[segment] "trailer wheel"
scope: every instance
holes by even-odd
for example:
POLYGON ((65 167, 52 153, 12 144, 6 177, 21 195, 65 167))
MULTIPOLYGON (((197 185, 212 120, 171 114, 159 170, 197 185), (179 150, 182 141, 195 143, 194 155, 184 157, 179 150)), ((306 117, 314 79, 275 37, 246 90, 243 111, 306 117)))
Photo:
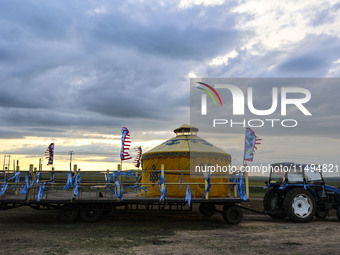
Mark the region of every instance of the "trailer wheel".
POLYGON ((340 222, 340 206, 338 206, 337 211, 337 217, 340 222))
POLYGON ((320 219, 324 219, 328 216, 329 210, 324 210, 317 208, 316 207, 315 216, 320 219))
POLYGON ((285 212, 293 222, 303 223, 311 221, 315 213, 316 208, 315 201, 312 194, 307 190, 300 188, 296 188, 289 191, 284 200, 284 210, 285 212))
POLYGON ((276 190, 271 189, 266 192, 266 193, 263 200, 263 205, 264 209, 267 213, 270 216, 274 219, 283 219, 287 216, 286 215, 282 208, 283 202, 283 198, 274 191, 276 190))
POLYGON ((222 215, 223 215, 223 219, 229 224, 233 224, 234 225, 238 224, 242 221, 243 217, 243 212, 240 207, 233 205, 229 206, 226 206, 224 207, 222 215))
POLYGON ((209 203, 201 203, 199 207, 199 210, 201 214, 207 217, 210 217, 215 213, 216 209, 215 204, 209 203))
POLYGON ((59 210, 59 216, 60 220, 61 220, 69 224, 75 222, 77 219, 79 215, 79 211, 77 207, 75 205, 71 204, 64 204, 59 210))
POLYGON ((80 212, 80 216, 83 221, 86 222, 94 222, 98 221, 103 214, 103 209, 99 208, 100 207, 95 204, 91 205, 90 204, 88 205, 84 205, 80 212))

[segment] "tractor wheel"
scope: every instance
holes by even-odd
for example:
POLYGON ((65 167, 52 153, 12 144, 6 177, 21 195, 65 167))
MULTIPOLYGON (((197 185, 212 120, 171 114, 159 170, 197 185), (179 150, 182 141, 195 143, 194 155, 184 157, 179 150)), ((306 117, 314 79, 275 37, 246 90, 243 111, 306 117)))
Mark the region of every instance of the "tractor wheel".
POLYGON ((328 216, 329 210, 323 210, 319 208, 316 208, 315 215, 316 217, 320 219, 324 219, 328 216))
POLYGON ((99 208, 96 204, 91 204, 87 205, 84 205, 80 212, 80 216, 83 221, 86 222, 94 222, 98 221, 103 214, 103 209, 99 208))
POLYGON ((61 220, 69 224, 75 222, 77 219, 79 215, 79 211, 77 207, 75 205, 71 204, 64 204, 59 210, 59 216, 60 220, 61 220))
POLYGON ((210 217, 215 213, 216 209, 215 204, 207 203, 201 203, 199 207, 199 210, 201 214, 207 217, 210 217))
POLYGON ((340 222, 340 206, 338 206, 337 211, 337 217, 340 222))
POLYGON ((233 224, 234 225, 238 224, 242 221, 243 217, 243 212, 240 207, 233 205, 231 206, 226 206, 224 207, 222 215, 223 215, 223 219, 229 224, 233 224))
POLYGON ((295 222, 302 223, 308 222, 311 221, 315 213, 316 207, 315 201, 311 193, 307 190, 300 188, 296 188, 289 191, 284 200, 284 211, 291 220, 295 222))
POLYGON ((283 219, 287 216, 286 215, 282 208, 283 203, 283 199, 280 195, 276 194, 274 190, 272 189, 267 191, 264 197, 263 204, 264 209, 267 213, 270 216, 275 219, 283 219))

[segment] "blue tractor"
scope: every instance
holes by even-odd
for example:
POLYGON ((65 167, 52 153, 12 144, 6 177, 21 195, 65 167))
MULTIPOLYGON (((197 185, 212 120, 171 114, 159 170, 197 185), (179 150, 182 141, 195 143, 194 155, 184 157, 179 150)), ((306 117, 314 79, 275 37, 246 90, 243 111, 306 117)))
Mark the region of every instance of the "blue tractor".
POLYGON ((287 163, 276 163, 271 165, 269 181, 265 181, 267 190, 263 202, 265 212, 273 218, 281 219, 288 217, 295 222, 308 222, 312 220, 314 215, 315 216, 322 219, 328 217, 329 210, 336 209, 338 219, 340 220, 340 188, 336 188, 325 184, 319 165, 287 163))

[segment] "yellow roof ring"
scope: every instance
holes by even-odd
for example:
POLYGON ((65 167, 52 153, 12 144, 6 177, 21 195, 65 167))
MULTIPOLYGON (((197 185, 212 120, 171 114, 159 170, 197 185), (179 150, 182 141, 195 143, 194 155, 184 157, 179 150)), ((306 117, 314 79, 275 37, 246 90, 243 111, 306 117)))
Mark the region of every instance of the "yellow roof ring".
POLYGON ((183 135, 197 135, 197 133, 199 129, 197 127, 191 126, 187 124, 184 124, 174 130, 174 133, 176 133, 176 136, 183 135))

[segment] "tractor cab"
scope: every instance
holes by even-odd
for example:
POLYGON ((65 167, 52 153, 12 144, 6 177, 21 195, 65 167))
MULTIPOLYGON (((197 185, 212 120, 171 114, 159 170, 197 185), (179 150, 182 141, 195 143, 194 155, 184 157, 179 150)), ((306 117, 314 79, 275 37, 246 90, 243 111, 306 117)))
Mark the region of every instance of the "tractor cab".
POLYGON ((270 186, 283 186, 286 184, 317 184, 324 185, 324 181, 319 166, 312 164, 299 164, 287 162, 285 163, 279 163, 271 164, 270 170, 269 183, 270 186))

